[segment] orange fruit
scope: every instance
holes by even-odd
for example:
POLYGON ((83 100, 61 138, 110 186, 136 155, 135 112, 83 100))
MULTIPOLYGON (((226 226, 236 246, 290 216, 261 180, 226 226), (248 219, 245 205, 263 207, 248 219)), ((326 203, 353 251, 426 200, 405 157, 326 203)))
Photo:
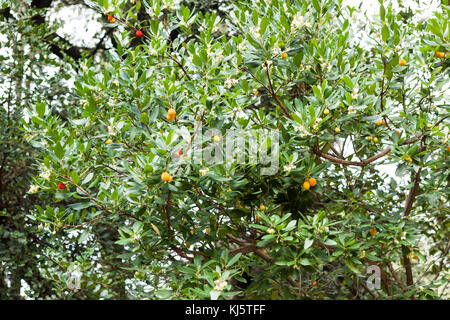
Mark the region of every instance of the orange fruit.
POLYGON ((285 51, 282 55, 283 60, 284 59, 287 59, 288 57, 288 55, 285 51))
POLYGON ((175 120, 176 113, 175 109, 171 108, 168 111, 167 116, 167 120, 171 121, 175 120))
POLYGON ((310 183, 307 181, 306 180, 303 184, 303 188, 306 190, 309 190, 310 188, 310 183))
POLYGON ((168 172, 164 172, 163 174, 162 172, 161 178, 163 181, 170 182, 172 181, 172 177, 168 172))
POLYGON ((407 161, 411 162, 414 160, 409 156, 404 159, 407 161))
POLYGON ((188 242, 186 242, 186 246, 189 247, 190 247, 191 244, 188 242))
POLYGON ((450 145, 449 146, 448 145, 446 149, 448 153, 449 151, 450 153, 450 145))
POLYGON ((371 228, 370 230, 370 234, 373 236, 374 236, 378 233, 377 232, 376 228, 371 228))
POLYGON ((309 180, 309 184, 312 188, 313 187, 317 184, 317 182, 315 178, 310 178, 309 180))
POLYGON ((436 51, 435 52, 434 56, 438 58, 443 58, 445 56, 444 52, 436 51))
POLYGON ((210 228, 206 227, 208 228, 205 228, 205 232, 208 234, 210 234, 210 230, 211 232, 210 228))
POLYGON ((194 235, 194 230, 190 230, 191 235, 194 235))
POLYGON ((406 66, 407 63, 405 59, 401 59, 399 62, 400 66, 406 66))
POLYGON ((105 141, 105 144, 110 144, 113 142, 111 141, 113 140, 109 139, 105 141))
POLYGON ((258 213, 256 216, 256 220, 258 221, 262 218, 261 217, 258 213))

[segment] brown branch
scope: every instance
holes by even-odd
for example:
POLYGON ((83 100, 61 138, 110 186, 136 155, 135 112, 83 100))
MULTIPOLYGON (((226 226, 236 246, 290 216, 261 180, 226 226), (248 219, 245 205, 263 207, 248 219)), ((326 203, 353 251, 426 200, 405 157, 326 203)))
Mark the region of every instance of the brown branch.
POLYGON ((320 150, 316 144, 313 149, 314 153, 321 157, 331 161, 332 162, 339 164, 348 165, 358 166, 363 167, 368 165, 378 159, 386 155, 391 151, 391 147, 388 147, 379 153, 363 161, 359 162, 354 161, 350 161, 338 158, 335 157, 325 153, 320 150))
MULTIPOLYGON (((419 168, 417 172, 414 180, 414 184, 411 188, 406 200, 405 206, 404 217, 407 217, 410 213, 412 209, 412 206, 418 191, 420 180, 420 175, 423 168, 419 168)), ((402 245, 401 247, 402 249, 404 266, 406 275, 406 281, 408 286, 412 286, 414 284, 412 271, 411 262, 408 256, 408 250, 406 246, 402 245)), ((411 297, 413 300, 414 298, 412 295, 411 297)))

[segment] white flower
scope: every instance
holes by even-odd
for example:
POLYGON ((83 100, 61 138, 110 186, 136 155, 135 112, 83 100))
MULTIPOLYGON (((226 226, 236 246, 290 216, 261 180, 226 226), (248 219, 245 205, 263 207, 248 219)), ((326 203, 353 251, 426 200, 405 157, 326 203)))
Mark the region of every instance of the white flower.
POLYGON ((267 70, 270 69, 271 65, 272 67, 272 61, 270 60, 266 60, 268 61, 264 61, 262 64, 262 67, 267 70))
POLYGON ((205 175, 209 172, 209 168, 204 168, 199 170, 200 177, 201 177, 205 175))
POLYGON ((267 228, 267 233, 272 234, 274 234, 276 232, 273 228, 269 228, 268 230, 267 228))
POLYGON ((238 82, 238 80, 230 78, 226 79, 224 84, 225 88, 230 88, 238 82))
POLYGON ((303 125, 297 125, 299 126, 294 126, 294 129, 297 133, 298 131, 300 132, 300 136, 303 137, 310 135, 310 134, 307 130, 303 125))
POLYGON ((250 32, 253 36, 254 37, 258 40, 261 38, 260 29, 260 27, 258 26, 253 26, 255 27, 250 27, 250 32))
POLYGON ((291 32, 293 32, 300 28, 304 25, 304 19, 302 15, 296 15, 293 20, 291 24, 291 32))
POLYGON ((237 49, 241 52, 245 51, 246 49, 247 51, 247 47, 245 42, 243 40, 242 42, 238 44, 237 49))
POLYGON ((228 284, 227 281, 226 281, 222 279, 218 279, 214 281, 215 286, 214 289, 218 291, 223 291, 223 290, 226 286, 228 284))
POLYGON ((132 242, 134 242, 140 240, 141 236, 138 234, 132 234, 131 239, 132 237, 132 242))
POLYGON ((108 128, 108 135, 113 136, 117 135, 116 134, 116 131, 114 125, 109 125, 108 128))
POLYGON ((350 106, 349 106, 347 110, 349 114, 352 114, 356 113, 356 109, 354 107, 350 106))
POLYGON ((274 46, 272 50, 272 54, 276 56, 281 54, 281 50, 278 46, 274 46))
POLYGON ((284 170, 285 172, 289 172, 296 168, 296 166, 292 164, 289 164, 284 166, 284 170))
POLYGON ((154 49, 152 47, 149 51, 151 55, 156 56, 158 56, 158 52, 154 49))
POLYGON ((406 240, 406 232, 402 232, 401 235, 401 240, 406 240))
POLYGON ((49 169, 44 170, 43 172, 41 172, 39 176, 48 181, 50 180, 51 172, 51 170, 49 169))
POLYGON ((37 185, 31 185, 29 189, 28 193, 32 194, 37 192, 39 190, 39 186, 37 185))
POLYGON ((222 51, 217 51, 219 52, 216 52, 213 60, 213 64, 219 63, 223 58, 223 54, 222 51))
POLYGON ((351 98, 355 100, 358 99, 358 94, 359 90, 358 88, 354 88, 352 91, 351 98))

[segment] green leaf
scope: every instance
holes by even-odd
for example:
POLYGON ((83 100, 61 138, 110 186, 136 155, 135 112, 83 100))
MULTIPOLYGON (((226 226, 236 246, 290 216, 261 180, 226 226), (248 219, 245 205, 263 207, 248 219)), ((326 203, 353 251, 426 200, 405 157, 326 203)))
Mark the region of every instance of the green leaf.
POLYGON ((41 119, 44 116, 46 108, 46 106, 44 102, 40 102, 42 103, 37 103, 36 106, 36 112, 41 119))
POLYGON ((71 173, 71 177, 72 181, 74 184, 78 184, 79 182, 79 177, 76 171, 72 171, 71 173))
POLYGON ((347 86, 351 89, 353 89, 354 85, 351 79, 346 75, 345 76, 344 74, 343 79, 347 86))
POLYGON ((384 24, 381 31, 382 31, 382 39, 385 43, 386 42, 389 40, 390 32, 388 26, 385 24, 384 24))

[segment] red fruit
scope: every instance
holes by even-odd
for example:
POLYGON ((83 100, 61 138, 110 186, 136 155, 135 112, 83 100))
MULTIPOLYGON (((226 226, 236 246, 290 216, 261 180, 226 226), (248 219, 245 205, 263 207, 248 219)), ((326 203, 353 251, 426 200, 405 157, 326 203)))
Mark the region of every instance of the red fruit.
POLYGON ((137 30, 136 32, 136 36, 139 37, 143 36, 143 32, 141 30, 137 30))
POLYGON ((61 182, 61 183, 58 184, 58 188, 61 189, 65 189, 66 188, 65 184, 61 182))
POLYGON ((175 152, 174 155, 175 158, 179 158, 182 154, 182 152, 183 151, 179 150, 175 152))

